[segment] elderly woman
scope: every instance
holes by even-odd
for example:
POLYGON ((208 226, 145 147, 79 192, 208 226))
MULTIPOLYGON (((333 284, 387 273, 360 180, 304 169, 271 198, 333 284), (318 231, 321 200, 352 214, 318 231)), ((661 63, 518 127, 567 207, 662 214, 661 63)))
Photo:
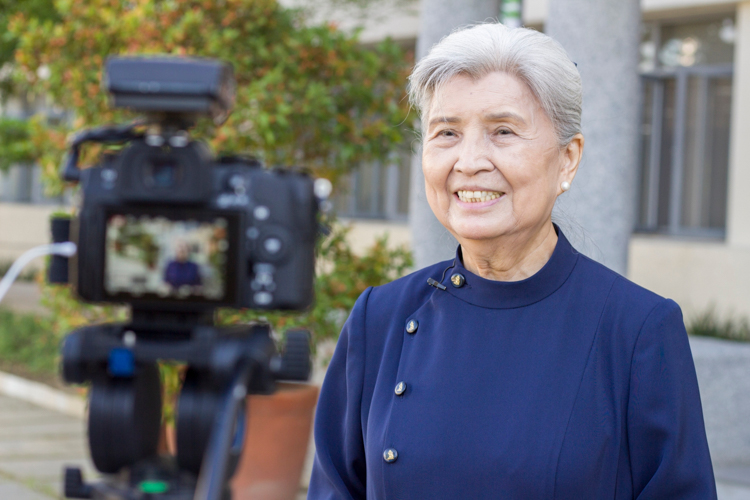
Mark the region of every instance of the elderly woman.
POLYGON ((550 218, 555 200, 571 186, 582 156, 580 75, 562 47, 546 35, 527 29, 508 29, 499 24, 484 24, 450 34, 417 64, 411 77, 410 97, 421 112, 423 127, 423 167, 428 201, 436 216, 460 243, 455 259, 423 269, 387 285, 366 290, 358 300, 342 332, 321 393, 315 426, 317 452, 308 499, 329 499, 713 499, 716 494, 695 372, 680 310, 675 303, 643 289, 576 251, 550 218))

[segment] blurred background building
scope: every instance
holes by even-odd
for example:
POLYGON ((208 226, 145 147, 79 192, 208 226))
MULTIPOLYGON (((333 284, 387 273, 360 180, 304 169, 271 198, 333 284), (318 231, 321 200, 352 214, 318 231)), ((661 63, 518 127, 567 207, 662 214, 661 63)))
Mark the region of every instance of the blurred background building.
MULTIPOLYGON (((678 302, 691 315, 713 307, 722 314, 750 316, 750 195, 750 113, 750 1, 732 2, 713 0, 642 0, 641 100, 632 104, 641 111, 639 183, 637 223, 630 242, 628 278, 678 302)), ((411 144, 404 144, 402 153, 394 156, 389 163, 360 165, 340 186, 334 203, 339 217, 354 224, 350 237, 355 249, 370 245, 374 237, 388 233, 391 244, 410 244, 408 221, 411 144)), ((62 200, 45 198, 40 184, 38 167, 17 166, 0 175, 0 261, 9 260, 28 247, 46 241, 47 216, 62 200)), ((364 12, 340 7, 313 11, 313 15, 336 22, 342 29, 362 28, 360 42, 368 45, 388 37, 413 50, 418 36, 420 1, 385 2, 364 12)), ((523 24, 543 31, 547 14, 547 0, 523 0, 523 24)), ((10 101, 4 113, 24 117, 24 108, 10 101)), ((305 0, 287 0, 281 3, 304 6, 305 0)))

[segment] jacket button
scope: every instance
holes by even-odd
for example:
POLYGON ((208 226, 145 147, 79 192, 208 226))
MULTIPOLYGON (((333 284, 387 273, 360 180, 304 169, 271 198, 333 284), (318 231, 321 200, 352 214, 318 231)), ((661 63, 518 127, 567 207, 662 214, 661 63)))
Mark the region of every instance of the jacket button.
POLYGON ((407 386, 405 382, 401 381, 396 386, 394 391, 396 395, 401 396, 406 390, 407 386))
POLYGON ((398 457, 398 451, 392 448, 389 448, 384 451, 383 455, 384 459, 387 463, 392 463, 396 461, 398 457))
POLYGON ((458 288, 462 287, 465 283, 465 278, 462 274, 458 273, 454 273, 451 277, 450 280, 454 287, 458 288))
POLYGON ((407 323, 406 327, 406 331, 411 334, 415 333, 417 331, 419 324, 417 320, 412 319, 407 323))

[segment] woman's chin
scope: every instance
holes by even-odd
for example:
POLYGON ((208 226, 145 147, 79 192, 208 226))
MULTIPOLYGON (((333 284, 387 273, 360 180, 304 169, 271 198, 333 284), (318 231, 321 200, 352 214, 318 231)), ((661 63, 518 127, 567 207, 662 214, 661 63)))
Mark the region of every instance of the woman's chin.
POLYGON ((469 242, 491 241, 510 233, 497 223, 490 226, 467 224, 462 224, 460 225, 454 225, 454 234, 460 243, 469 242))

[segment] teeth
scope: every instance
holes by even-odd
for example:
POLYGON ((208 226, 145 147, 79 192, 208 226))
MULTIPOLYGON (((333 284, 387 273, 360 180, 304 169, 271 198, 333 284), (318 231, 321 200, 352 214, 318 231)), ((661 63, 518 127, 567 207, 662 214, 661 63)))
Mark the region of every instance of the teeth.
POLYGON ((471 203, 476 202, 480 202, 492 200, 500 197, 502 193, 491 191, 458 191, 457 194, 461 201, 471 203))

